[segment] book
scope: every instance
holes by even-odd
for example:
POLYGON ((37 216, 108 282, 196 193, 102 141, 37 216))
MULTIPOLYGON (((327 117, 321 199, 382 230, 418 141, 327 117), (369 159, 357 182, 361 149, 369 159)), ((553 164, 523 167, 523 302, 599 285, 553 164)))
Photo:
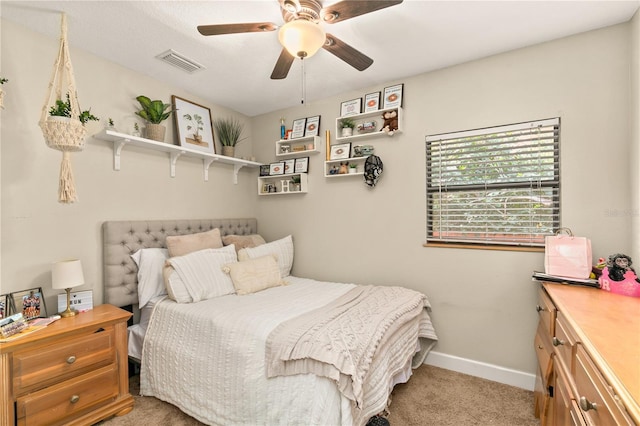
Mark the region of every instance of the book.
POLYGON ((532 278, 537 280, 553 282, 566 284, 571 285, 578 285, 591 287, 596 288, 600 288, 599 280, 591 279, 584 279, 556 276, 536 271, 533 272, 532 278))

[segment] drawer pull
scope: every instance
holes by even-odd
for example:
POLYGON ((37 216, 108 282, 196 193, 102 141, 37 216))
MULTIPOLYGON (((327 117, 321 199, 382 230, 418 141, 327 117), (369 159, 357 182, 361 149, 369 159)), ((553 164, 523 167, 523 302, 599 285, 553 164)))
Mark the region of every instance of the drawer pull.
POLYGON ((553 337, 553 338, 552 342, 554 346, 557 346, 564 345, 565 342, 564 341, 557 338, 558 337, 553 337))
POLYGON ((66 361, 68 364, 72 364, 76 361, 76 357, 72 355, 73 356, 69 356, 66 361))
POLYGON ((78 402, 80 398, 78 395, 73 395, 70 399, 70 403, 74 404, 78 402))
POLYGON ((539 312, 544 311, 545 309, 539 305, 536 305, 536 311, 539 312))
POLYGON ((589 402, 583 395, 579 399, 579 404, 582 410, 586 412, 592 409, 597 411, 597 405, 598 404, 589 402))

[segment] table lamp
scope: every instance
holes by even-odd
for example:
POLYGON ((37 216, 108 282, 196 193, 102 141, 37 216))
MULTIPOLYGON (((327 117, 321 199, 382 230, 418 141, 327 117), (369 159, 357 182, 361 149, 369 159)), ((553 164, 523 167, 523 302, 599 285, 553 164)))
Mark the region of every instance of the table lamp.
POLYGON ((72 287, 80 286, 84 284, 84 278, 82 268, 81 261, 77 259, 72 259, 54 263, 52 269, 52 285, 53 289, 62 289, 66 290, 67 298, 67 307, 65 311, 59 313, 60 316, 64 317, 68 317, 76 315, 76 311, 70 309, 70 291, 72 287))

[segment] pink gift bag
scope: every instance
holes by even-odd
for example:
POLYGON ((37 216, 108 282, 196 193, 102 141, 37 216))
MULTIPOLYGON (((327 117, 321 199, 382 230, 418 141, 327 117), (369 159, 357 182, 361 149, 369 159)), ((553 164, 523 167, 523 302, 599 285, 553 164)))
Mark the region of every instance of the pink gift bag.
POLYGON ((560 228, 554 236, 545 236, 545 273, 550 275, 571 278, 588 279, 592 268, 592 254, 591 243, 588 238, 574 236, 569 228, 560 228))

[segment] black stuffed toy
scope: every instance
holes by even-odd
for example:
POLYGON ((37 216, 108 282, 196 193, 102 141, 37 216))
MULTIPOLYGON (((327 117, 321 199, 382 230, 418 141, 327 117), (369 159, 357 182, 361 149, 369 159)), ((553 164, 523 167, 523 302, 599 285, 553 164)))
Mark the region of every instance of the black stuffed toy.
MULTIPOLYGON (((619 282, 624 281, 625 277, 624 275, 628 271, 632 271, 635 275, 635 270, 631 267, 632 261, 630 257, 624 254, 618 253, 609 256, 607 264, 609 278, 613 281, 619 282)), ((640 282, 640 279, 636 278, 636 282, 640 282)))

